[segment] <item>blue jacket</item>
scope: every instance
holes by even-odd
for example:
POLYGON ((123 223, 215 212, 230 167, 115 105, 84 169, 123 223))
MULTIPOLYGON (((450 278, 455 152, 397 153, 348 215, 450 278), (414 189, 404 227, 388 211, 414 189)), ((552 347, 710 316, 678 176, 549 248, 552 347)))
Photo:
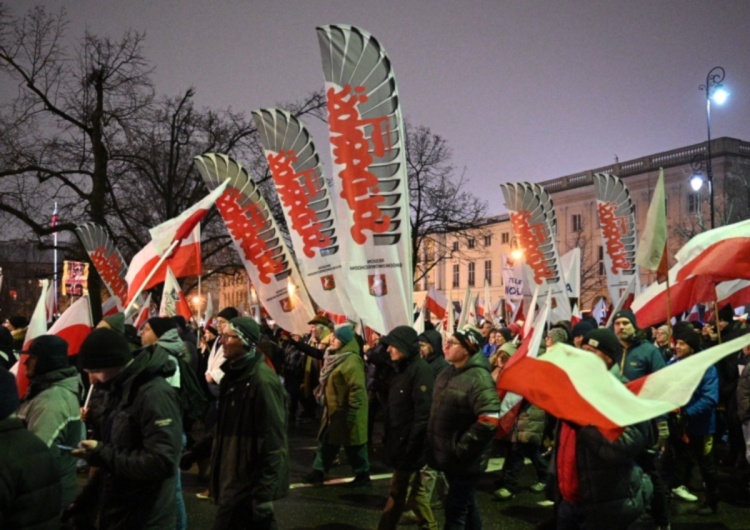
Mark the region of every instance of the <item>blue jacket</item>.
MULTIPOLYGON (((685 431, 689 438, 701 438, 716 432, 716 408, 719 402, 719 379, 717 369, 712 365, 705 373, 699 384, 686 405, 680 409, 685 423, 685 431)), ((670 431, 676 427, 674 415, 670 415, 670 431)), ((673 360, 668 364, 673 364, 677 360, 673 360)))

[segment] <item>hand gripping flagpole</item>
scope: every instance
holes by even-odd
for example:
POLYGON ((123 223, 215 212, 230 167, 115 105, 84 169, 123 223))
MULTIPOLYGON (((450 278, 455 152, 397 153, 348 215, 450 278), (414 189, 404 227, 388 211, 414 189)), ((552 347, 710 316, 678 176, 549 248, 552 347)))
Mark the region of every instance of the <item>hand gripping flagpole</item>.
POLYGON ((146 278, 141 284, 136 292, 131 299, 124 311, 125 317, 126 319, 132 316, 132 312, 134 309, 135 301, 154 276, 161 266, 181 242, 182 241, 178 239, 173 241, 160 258, 156 265, 152 269, 146 278))

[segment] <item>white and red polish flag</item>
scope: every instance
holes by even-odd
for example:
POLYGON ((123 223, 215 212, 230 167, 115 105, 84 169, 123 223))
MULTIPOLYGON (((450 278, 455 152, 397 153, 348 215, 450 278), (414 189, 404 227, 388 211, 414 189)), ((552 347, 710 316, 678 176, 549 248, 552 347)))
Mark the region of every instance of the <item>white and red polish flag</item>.
POLYGON ((497 437, 503 437, 511 432, 524 398, 517 393, 507 391, 501 384, 501 380, 506 370, 510 369, 526 357, 536 358, 538 353, 546 322, 549 317, 550 299, 548 291, 547 301, 535 320, 530 330, 531 335, 526 335, 519 348, 510 358, 501 372, 497 382, 498 396, 501 401, 497 437))
POLYGON ((735 308, 750 304, 750 280, 734 280, 732 281, 722 282, 716 285, 717 301, 718 307, 722 307, 728 304, 735 308))
POLYGON ((83 296, 69 307, 51 327, 46 334, 55 335, 65 340, 68 344, 68 356, 77 355, 84 340, 93 329, 93 324, 90 306, 90 301, 88 296, 83 296))
POLYGON ((27 327, 27 331, 19 360, 10 370, 16 377, 19 397, 23 397, 27 392, 29 381, 26 372, 24 352, 27 351, 34 339, 46 333, 47 333, 46 300, 50 281, 45 279, 41 281, 42 285, 42 290, 34 311, 27 327))
POLYGON ((624 385, 610 373, 601 359, 592 353, 559 343, 550 348, 542 357, 534 358, 527 356, 521 359, 510 368, 504 369, 498 381, 498 387, 521 395, 526 399, 556 417, 580 425, 595 425, 607 438, 616 439, 623 427, 648 420, 679 408, 689 401, 707 369, 721 359, 750 343, 750 333, 689 357, 660 370, 624 385))
MULTIPOLYGON (((625 288, 620 295, 617 304, 610 311, 606 325, 608 327, 613 324, 614 315, 623 309, 630 310, 635 296, 635 286, 637 282, 636 277, 632 276, 628 280, 628 282, 625 288)), ((640 321, 638 321, 638 322, 640 326, 640 321)))
POLYGON ((144 283, 153 269, 157 266, 160 260, 160 256, 156 251, 154 244, 150 242, 139 252, 133 257, 127 271, 126 278, 128 284, 127 307, 138 293, 152 288, 165 281, 168 266, 177 278, 198 275, 202 272, 200 241, 200 229, 197 224, 192 231, 159 267, 148 283, 144 283))
POLYGON ((190 321, 193 315, 179 284, 171 268, 167 267, 166 275, 159 313, 162 316, 167 316, 171 317, 176 315, 180 315, 184 317, 186 321, 190 321))
POLYGON ((577 324, 582 321, 582 315, 579 308, 577 302, 573 307, 572 311, 571 320, 571 326, 575 326, 577 324))
POLYGON ((58 309, 56 302, 55 292, 54 288, 47 289, 47 294, 45 304, 47 322, 52 322, 56 313, 57 313, 58 309))
POLYGON ((659 176, 647 214, 646 221, 641 237, 636 255, 636 263, 640 266, 653 271, 657 271, 661 275, 666 275, 668 271, 667 243, 668 237, 666 215, 666 199, 664 183, 664 171, 661 167, 659 176))
POLYGON ((449 305, 449 301, 446 295, 442 291, 438 291, 434 286, 429 286, 425 301, 425 307, 430 313, 434 315, 440 320, 444 320, 449 305))
POLYGON ((105 317, 111 316, 123 310, 122 306, 121 301, 118 297, 114 296, 110 296, 102 305, 102 316, 105 317))
POLYGON ((750 279, 750 219, 733 224, 713 229, 697 235, 690 240, 679 250, 675 256, 680 266, 676 279, 681 280, 693 275, 710 277, 716 282, 740 279, 750 279))
POLYGON ((151 302, 151 294, 149 294, 136 316, 133 320, 133 324, 137 331, 141 329, 141 328, 146 322, 150 318, 151 302))

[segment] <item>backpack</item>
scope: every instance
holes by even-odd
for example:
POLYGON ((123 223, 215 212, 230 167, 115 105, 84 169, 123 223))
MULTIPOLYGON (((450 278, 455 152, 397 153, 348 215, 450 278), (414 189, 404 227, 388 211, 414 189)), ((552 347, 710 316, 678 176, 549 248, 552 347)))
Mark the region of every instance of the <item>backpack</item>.
POLYGON ((211 401, 204 391, 197 376, 194 371, 185 360, 183 356, 178 356, 177 361, 179 366, 180 376, 180 387, 178 392, 181 409, 183 413, 183 420, 186 427, 193 422, 199 420, 203 420, 209 409, 211 401))

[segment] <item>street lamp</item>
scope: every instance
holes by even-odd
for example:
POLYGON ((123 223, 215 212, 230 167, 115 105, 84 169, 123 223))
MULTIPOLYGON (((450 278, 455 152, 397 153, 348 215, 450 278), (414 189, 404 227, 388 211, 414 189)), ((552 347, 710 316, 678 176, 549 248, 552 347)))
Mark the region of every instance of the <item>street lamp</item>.
POLYGON ((704 180, 702 173, 702 171, 705 159, 705 156, 701 154, 697 154, 691 161, 691 167, 693 171, 693 174, 690 180, 690 185, 694 192, 698 192, 702 188, 704 180))
POLYGON ((706 92, 706 113, 708 138, 706 164, 707 179, 709 188, 710 225, 713 230, 715 225, 714 220, 714 191, 712 165, 711 136, 711 100, 720 105, 725 102, 730 93, 723 87, 722 83, 725 77, 725 71, 722 67, 718 66, 713 68, 708 72, 705 85, 700 85, 698 89, 706 92))

